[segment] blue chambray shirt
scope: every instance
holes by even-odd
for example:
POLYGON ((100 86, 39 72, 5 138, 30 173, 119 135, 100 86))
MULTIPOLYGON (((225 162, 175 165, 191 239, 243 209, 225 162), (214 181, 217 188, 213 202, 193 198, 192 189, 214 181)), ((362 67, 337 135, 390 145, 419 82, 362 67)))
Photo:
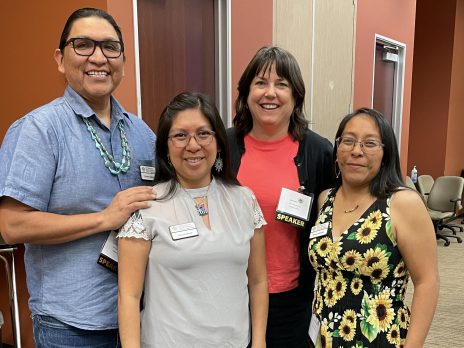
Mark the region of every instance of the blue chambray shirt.
MULTIPOLYGON (((106 208, 117 192, 136 185, 153 185, 152 181, 141 180, 140 165, 154 166, 155 156, 155 135, 142 120, 124 110, 115 98, 111 97, 112 109, 110 130, 100 122, 92 110, 81 96, 68 86, 63 96, 31 112, 14 123, 9 129, 0 148, 0 197, 8 196, 41 211, 68 215, 101 211, 106 208), (114 157, 116 161, 121 161, 122 153, 118 123, 123 121, 132 157, 129 172, 113 176, 104 165, 104 161, 83 121, 83 117, 89 118, 106 148, 114 157)), ((25 262, 30 299, 29 304, 32 314, 48 315, 75 327, 92 330, 99 330, 117 328, 117 276, 97 263, 101 248, 109 233, 105 232, 67 243, 52 245, 26 244, 25 262)))

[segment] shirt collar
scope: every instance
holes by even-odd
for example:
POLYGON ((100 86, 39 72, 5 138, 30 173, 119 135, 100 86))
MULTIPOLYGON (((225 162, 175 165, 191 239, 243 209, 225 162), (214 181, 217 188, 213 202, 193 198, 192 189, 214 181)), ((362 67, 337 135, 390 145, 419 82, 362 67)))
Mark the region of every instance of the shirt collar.
MULTIPOLYGON (((92 117, 96 114, 87 103, 84 98, 77 93, 69 84, 65 89, 64 97, 76 115, 86 118, 92 117)), ((118 122, 123 119, 130 122, 129 116, 127 112, 117 100, 111 95, 111 118, 118 122)))

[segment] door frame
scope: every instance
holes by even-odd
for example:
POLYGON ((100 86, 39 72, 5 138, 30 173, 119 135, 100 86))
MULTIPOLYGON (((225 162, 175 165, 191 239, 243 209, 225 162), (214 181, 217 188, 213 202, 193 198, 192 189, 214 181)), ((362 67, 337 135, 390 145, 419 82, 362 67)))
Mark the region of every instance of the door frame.
POLYGON ((376 32, 374 40, 374 44, 372 86, 371 106, 373 106, 374 99, 375 67, 376 45, 381 44, 391 46, 396 48, 398 52, 398 59, 395 65, 395 76, 393 97, 392 125, 397 141, 399 151, 401 146, 402 122, 403 110, 404 88, 405 65, 406 59, 406 44, 378 34, 376 32))
MULTIPOLYGON (((231 115, 232 105, 231 83, 232 79, 231 46, 231 0, 214 0, 215 22, 215 69, 216 73, 215 84, 216 98, 215 102, 221 116, 226 127, 231 127, 233 116, 231 115)), ((140 57, 138 29, 138 0, 132 1, 133 9, 134 54, 135 66, 136 100, 137 98, 137 116, 143 119, 143 115, 141 95, 140 68, 140 57)))

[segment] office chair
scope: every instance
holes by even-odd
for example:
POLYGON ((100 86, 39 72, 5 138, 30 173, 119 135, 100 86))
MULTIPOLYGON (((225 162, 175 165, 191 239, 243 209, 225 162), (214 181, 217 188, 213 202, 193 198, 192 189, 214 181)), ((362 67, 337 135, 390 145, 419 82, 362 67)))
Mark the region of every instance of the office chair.
POLYGON ((410 176, 406 176, 405 180, 405 184, 407 188, 408 187, 416 191, 417 191, 417 189, 410 176))
MULTIPOLYGON (((463 179, 464 177, 464 169, 462 170, 461 171, 461 175, 460 175, 463 179)), ((461 224, 464 224, 464 217, 461 221, 461 224)))
POLYGON ((431 190, 434 183, 434 180, 432 176, 428 175, 420 175, 419 177, 418 175, 418 180, 417 184, 419 188, 419 192, 421 193, 423 197, 425 202, 427 202, 428 196, 431 190))
POLYGON ((445 246, 449 246, 450 244, 449 238, 456 238, 458 243, 462 243, 462 239, 456 235, 456 231, 455 228, 459 227, 462 232, 462 227, 448 223, 456 217, 464 186, 464 178, 456 176, 443 176, 436 179, 428 196, 427 203, 427 207, 431 218, 434 225, 437 239, 443 239, 445 242, 445 246), (445 228, 451 230, 453 234, 444 234, 439 232, 445 228))
MULTIPOLYGON (((0 263, 4 264, 7 283, 8 285, 8 296, 10 308, 11 319, 13 336, 14 344, 13 348, 21 348, 20 327, 20 321, 19 314, 17 290, 15 268, 14 252, 18 249, 16 246, 9 245, 5 243, 1 235, 0 236, 0 263), (2 255, 6 254, 10 256, 9 258, 2 255)), ((0 338, 0 347, 9 347, 11 346, 2 343, 1 336, 0 338)), ((1 329, 3 323, 0 327, 0 335, 1 333, 1 329)))

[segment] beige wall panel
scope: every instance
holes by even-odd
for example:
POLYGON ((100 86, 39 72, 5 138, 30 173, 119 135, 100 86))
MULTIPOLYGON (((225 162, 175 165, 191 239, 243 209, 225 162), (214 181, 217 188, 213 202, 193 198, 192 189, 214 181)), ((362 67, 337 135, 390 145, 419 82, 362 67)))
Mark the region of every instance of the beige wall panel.
POLYGON ((284 47, 293 53, 299 62, 302 71, 307 93, 305 107, 307 117, 310 121, 313 130, 333 141, 337 126, 342 116, 351 111, 353 92, 354 61, 353 56, 355 25, 355 0, 274 0, 274 21, 273 40, 274 44, 284 47))
POLYGON ((273 32, 273 44, 285 48, 293 54, 299 63, 305 84, 306 90, 305 105, 306 117, 310 120, 311 72, 312 46, 312 0, 274 0, 274 8, 273 15, 274 19, 273 32))
POLYGON ((313 130, 326 137, 333 142, 338 125, 341 117, 350 112, 352 103, 353 91, 354 62, 353 55, 355 32, 355 5, 353 0, 316 0, 314 9, 315 15, 314 36, 313 105, 312 112, 313 130))

